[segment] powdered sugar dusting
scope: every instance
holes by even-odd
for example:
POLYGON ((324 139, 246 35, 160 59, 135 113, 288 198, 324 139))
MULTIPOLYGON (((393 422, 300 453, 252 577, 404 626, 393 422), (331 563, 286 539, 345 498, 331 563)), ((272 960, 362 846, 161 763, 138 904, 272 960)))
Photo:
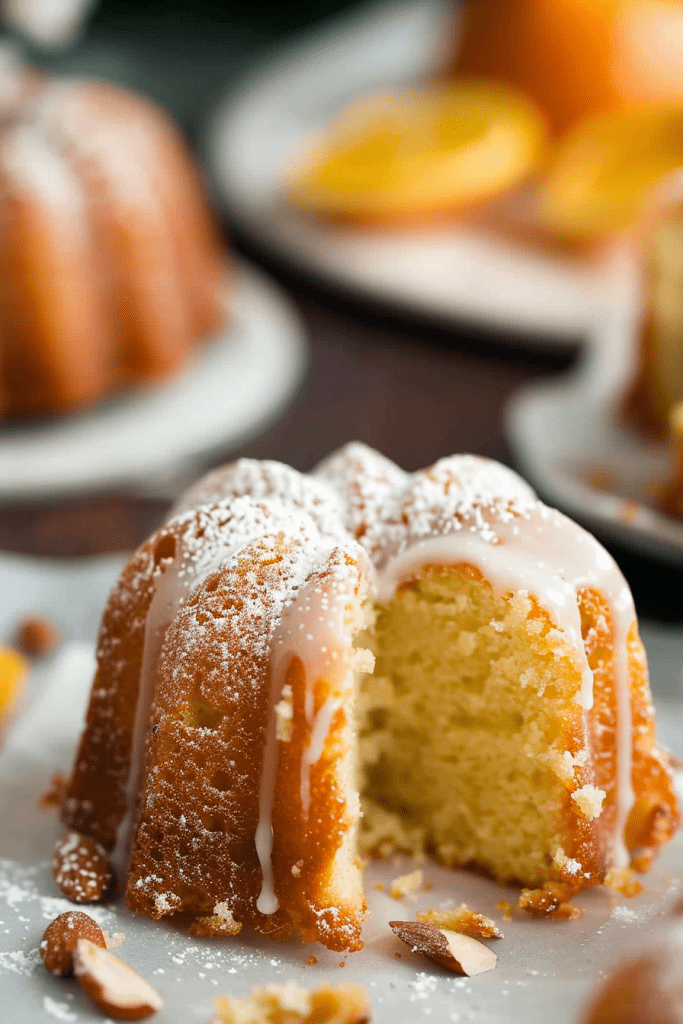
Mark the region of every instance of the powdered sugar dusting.
POLYGON ((10 971, 14 973, 28 976, 34 972, 41 962, 39 949, 35 948, 25 952, 21 950, 0 953, 0 969, 10 971))
POLYGON ((43 1005, 44 1009, 58 1020, 65 1022, 73 1022, 78 1020, 78 1015, 70 1009, 68 1003, 63 1002, 59 1002, 46 995, 43 999, 43 1005))
MULTIPOLYGON (((34 126, 28 123, 22 123, 6 134, 0 167, 5 173, 4 188, 33 193, 50 206, 52 214, 72 218, 83 218, 85 207, 83 192, 66 159, 34 126)), ((76 237, 83 234, 82 228, 76 237)))
MULTIPOLYGON (((33 864, 27 866, 6 858, 0 858, 0 931, 10 925, 12 934, 22 934, 25 940, 20 949, 0 952, 0 970, 25 975, 33 974, 41 962, 38 948, 33 948, 32 943, 36 941, 36 920, 42 923, 43 928, 61 914, 74 910, 74 904, 67 899, 43 894, 53 886, 50 863, 46 861, 33 864)), ((113 930, 117 923, 117 918, 113 910, 100 906, 90 906, 87 913, 104 929, 113 930)))

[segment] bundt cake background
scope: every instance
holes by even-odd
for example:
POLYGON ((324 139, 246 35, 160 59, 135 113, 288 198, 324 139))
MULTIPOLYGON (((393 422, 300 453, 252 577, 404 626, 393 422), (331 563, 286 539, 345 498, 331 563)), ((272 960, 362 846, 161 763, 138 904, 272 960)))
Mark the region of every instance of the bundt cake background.
POLYGON ((338 950, 359 948, 366 907, 358 854, 429 853, 447 866, 473 866, 499 880, 535 887, 559 880, 572 893, 622 875, 635 851, 652 855, 677 829, 678 811, 667 755, 656 746, 645 659, 628 586, 610 557, 591 536, 560 514, 542 505, 521 478, 496 463, 465 455, 443 460, 424 472, 410 475, 362 445, 349 445, 307 477, 277 463, 240 461, 201 480, 127 566, 104 611, 98 647, 98 667, 83 736, 63 805, 63 823, 99 840, 123 862, 128 907, 151 917, 190 915, 196 935, 230 933, 245 924, 270 937, 300 936, 338 950))
POLYGON ((225 319, 225 258, 200 177, 181 138, 168 117, 150 101, 112 84, 58 79, 5 60, 0 97, 0 415, 11 417, 61 413, 83 408, 113 393, 161 380, 179 371, 225 319))

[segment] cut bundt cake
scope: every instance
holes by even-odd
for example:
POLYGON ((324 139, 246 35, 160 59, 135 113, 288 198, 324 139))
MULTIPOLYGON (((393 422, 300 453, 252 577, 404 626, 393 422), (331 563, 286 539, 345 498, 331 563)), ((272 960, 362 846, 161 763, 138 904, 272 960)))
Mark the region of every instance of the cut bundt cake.
POLYGON ((396 850, 428 853, 447 866, 471 866, 500 880, 534 886, 560 880, 572 891, 603 882, 611 868, 627 867, 633 850, 654 849, 669 840, 679 820, 667 756, 656 746, 645 655, 628 586, 609 554, 586 531, 539 501, 525 482, 503 466, 474 456, 454 456, 412 475, 360 444, 350 444, 307 476, 277 463, 242 460, 201 480, 127 565, 105 608, 98 645, 98 665, 83 735, 63 806, 64 823, 99 840, 124 863, 127 906, 148 916, 186 915, 197 934, 235 934, 244 924, 273 937, 297 934, 336 949, 359 948, 365 911, 360 856, 396 850))
POLYGON ((75 410, 129 386, 161 378, 181 368, 193 350, 224 320, 221 252, 197 172, 180 137, 166 115, 147 100, 107 83, 62 80, 43 76, 7 59, 0 70, 0 415, 30 415, 75 410))

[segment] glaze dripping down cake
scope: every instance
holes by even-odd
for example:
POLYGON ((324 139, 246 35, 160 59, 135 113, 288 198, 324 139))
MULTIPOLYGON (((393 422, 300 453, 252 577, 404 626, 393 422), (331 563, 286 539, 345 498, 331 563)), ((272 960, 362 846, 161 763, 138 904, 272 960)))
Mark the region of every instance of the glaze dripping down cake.
POLYGON ((357 442, 344 448, 307 476, 274 462, 239 461, 200 481, 128 564, 105 609, 98 646, 98 665, 84 732, 63 807, 63 821, 126 858, 128 907, 151 917, 189 915, 195 933, 234 933, 244 924, 276 938, 294 933, 336 949, 359 948, 366 909, 359 856, 395 849, 427 852, 448 866, 470 866, 501 880, 536 886, 558 879, 575 891, 602 882, 610 868, 628 866, 631 851, 665 844, 679 823, 667 757, 656 745, 646 663, 630 592, 614 561, 590 534, 541 502, 521 479, 501 465, 473 456, 454 456, 412 475, 357 442))

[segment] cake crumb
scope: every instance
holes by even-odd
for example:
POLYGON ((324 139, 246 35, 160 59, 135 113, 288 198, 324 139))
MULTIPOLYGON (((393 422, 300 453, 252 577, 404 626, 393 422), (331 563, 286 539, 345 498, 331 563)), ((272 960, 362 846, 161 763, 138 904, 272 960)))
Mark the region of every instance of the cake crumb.
POLYGON ((66 787, 66 778, 60 773, 56 773, 51 778, 48 790, 39 798, 38 805, 40 809, 59 809, 62 804, 66 787))
POLYGON ((397 900, 408 898, 415 898, 414 894, 423 885, 423 872, 420 868, 414 871, 397 877, 391 882, 390 893, 391 897, 397 900))
POLYGON ((586 785, 576 790, 571 794, 571 798, 577 806, 583 818, 587 821, 591 821, 599 817, 602 812, 604 801, 606 797, 605 791, 592 785, 586 785))
POLYGON ((519 898, 518 905, 521 910, 533 916, 543 917, 560 920, 573 920, 582 917, 585 909, 574 906, 570 901, 576 890, 571 886, 561 882, 548 882, 540 889, 523 889, 519 898))
POLYGON ((235 920, 227 903, 221 902, 215 905, 213 915, 197 918, 190 926, 190 934, 194 937, 207 937, 234 936, 239 934, 242 929, 242 923, 235 920))
POLYGON ((386 888, 384 883, 380 881, 379 881, 374 884, 374 889, 379 892, 384 892, 386 888))
POLYGON ((503 912, 503 919, 507 922, 512 921, 513 917, 513 906, 508 900, 504 900, 497 903, 495 907, 503 912))
POLYGON ((633 870, 639 873, 648 873, 652 867, 655 857, 655 851, 650 848, 645 848, 632 858, 631 865, 633 870))
POLYGON ((371 1013, 367 990, 357 985, 348 983, 335 986, 324 983, 317 989, 306 989, 291 980, 281 984, 270 984, 256 988, 246 997, 220 996, 214 1002, 216 1015, 210 1024, 369 1024, 371 1013))
POLYGON ((587 484, 593 488, 600 491, 615 491, 617 484, 617 479, 613 470, 609 465, 602 463, 594 463, 587 466, 585 470, 585 479, 587 484))
POLYGON ((106 948, 112 950, 122 946, 125 940, 125 933, 117 932, 110 935, 106 930, 103 930, 104 939, 105 939, 106 948))
POLYGON ((628 898, 636 897, 642 890, 642 885, 631 868, 610 868, 604 882, 605 887, 622 895, 628 898))
POLYGON ((458 932, 477 939, 503 938, 503 934, 491 919, 470 909, 464 902, 459 908, 441 911, 437 910, 429 910, 417 913, 417 919, 434 925, 439 928, 458 932))
POLYGON ((624 523, 628 524, 637 519, 640 511, 640 505, 636 502, 625 498, 621 503, 619 509, 619 519, 624 523))
POLYGON ((309 966, 315 966, 318 962, 317 957, 313 956, 309 957, 307 962, 309 966))

